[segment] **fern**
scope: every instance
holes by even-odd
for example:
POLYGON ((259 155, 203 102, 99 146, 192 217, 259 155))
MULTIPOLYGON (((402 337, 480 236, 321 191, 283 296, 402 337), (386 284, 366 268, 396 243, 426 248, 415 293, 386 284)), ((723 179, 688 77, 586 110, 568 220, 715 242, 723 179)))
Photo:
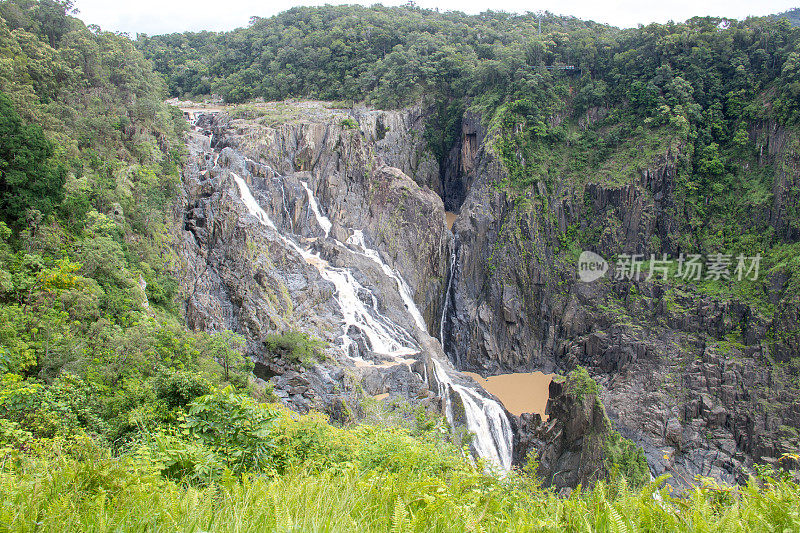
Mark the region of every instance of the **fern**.
POLYGON ((275 511, 276 530, 282 532, 289 532, 294 531, 294 524, 286 507, 283 503, 279 501, 277 495, 273 494, 272 500, 275 511))
POLYGON ((405 503, 403 500, 398 498, 395 502, 393 515, 392 516, 392 533, 404 533, 405 529, 404 527, 405 523, 406 509, 405 503))
POLYGON ((617 510, 613 506, 609 506, 609 518, 611 519, 612 527, 612 531, 615 533, 627 533, 628 529, 621 516, 617 510))

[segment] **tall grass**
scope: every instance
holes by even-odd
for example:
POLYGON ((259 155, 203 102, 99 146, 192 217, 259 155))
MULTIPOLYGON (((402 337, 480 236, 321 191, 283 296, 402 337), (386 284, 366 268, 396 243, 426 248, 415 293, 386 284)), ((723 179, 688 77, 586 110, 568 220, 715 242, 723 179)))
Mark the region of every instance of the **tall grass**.
MULTIPOLYGON (((391 469, 354 460, 321 470, 300 464, 281 475, 225 475, 217 482, 201 487, 167 480, 160 475, 159 466, 141 454, 114 458, 107 451, 90 446, 8 458, 0 475, 0 531, 165 531, 210 532, 315 531, 325 532, 452 531, 800 531, 800 489, 791 482, 770 480, 741 487, 700 487, 680 498, 671 496, 661 482, 654 482, 637 491, 630 490, 623 480, 598 484, 591 490, 577 490, 567 499, 543 489, 522 474, 514 473, 502 479, 465 464, 461 467, 438 473, 418 467, 427 455, 439 453, 426 446, 418 447, 401 468, 395 456, 391 469)), ((390 448, 398 449, 390 435, 384 437, 390 448)))

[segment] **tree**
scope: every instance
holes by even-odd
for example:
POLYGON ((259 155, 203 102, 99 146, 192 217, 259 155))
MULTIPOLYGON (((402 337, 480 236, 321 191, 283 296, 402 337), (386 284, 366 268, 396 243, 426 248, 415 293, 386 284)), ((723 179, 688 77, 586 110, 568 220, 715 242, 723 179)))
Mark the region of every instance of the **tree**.
POLYGON ((50 45, 55 48, 60 40, 70 29, 70 20, 68 16, 69 13, 77 13, 72 0, 40 0, 36 9, 34 17, 39 23, 41 32, 47 36, 50 45))
POLYGON ((52 159, 54 149, 53 145, 45 136, 40 126, 23 123, 12 102, 4 93, 0 93, 0 217, 16 227, 30 208, 47 215, 63 201, 66 170, 63 165, 52 159))
POLYGON ((698 164, 698 172, 701 176, 712 178, 720 176, 724 171, 724 164, 720 156, 719 147, 716 143, 712 143, 703 149, 698 164))
POLYGON ((225 330, 211 335, 201 337, 201 347, 222 366, 224 374, 224 381, 230 381, 230 376, 232 372, 237 374, 249 372, 252 366, 252 362, 243 355, 244 346, 245 342, 243 337, 229 330, 225 330))
POLYGON ((71 25, 69 14, 77 13, 73 0, 11 0, 0 3, 0 14, 12 28, 21 28, 31 32, 43 34, 47 39, 51 47, 55 48, 63 36, 70 31, 71 25))
POLYGON ((190 405, 190 411, 186 419, 186 425, 194 436, 219 455, 235 473, 263 469, 268 466, 274 441, 270 431, 279 413, 267 405, 256 402, 252 398, 238 394, 230 386, 222 390, 218 390, 195 399, 190 405))

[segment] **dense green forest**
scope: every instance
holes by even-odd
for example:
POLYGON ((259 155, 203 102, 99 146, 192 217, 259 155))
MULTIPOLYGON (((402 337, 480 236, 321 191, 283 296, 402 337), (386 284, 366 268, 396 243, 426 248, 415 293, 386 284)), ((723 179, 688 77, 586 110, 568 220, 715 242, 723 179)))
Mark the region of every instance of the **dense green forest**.
POLYGON ((779 17, 786 18, 794 26, 800 25, 800 8, 795 8, 782 13, 776 16, 779 17))
POLYGON ((0 265, 0 365, 4 374, 0 396, 0 432, 5 450, 22 449, 41 439, 63 438, 88 433, 104 445, 119 448, 150 421, 168 420, 185 395, 197 394, 221 383, 224 376, 218 360, 236 360, 234 375, 227 378, 235 388, 247 387, 239 338, 225 332, 214 336, 189 332, 181 322, 175 279, 170 275, 169 212, 178 186, 185 125, 180 113, 162 103, 167 93, 163 82, 127 37, 89 27, 69 15, 70 2, 0 2, 0 265))
POLYGON ((705 479, 685 497, 672 497, 661 481, 631 484, 622 474, 565 498, 541 487, 534 457, 526 470, 501 478, 466 460, 444 421, 402 405, 391 408, 366 402, 364 424, 334 427, 320 415, 298 416, 271 402, 272 393, 249 380, 251 363, 242 356, 242 339, 231 332, 190 332, 181 319, 181 296, 171 272, 170 213, 180 181, 185 125, 180 112, 164 104, 166 97, 220 94, 229 102, 297 97, 368 101, 384 108, 414 103, 426 95, 438 110, 429 130, 430 145, 442 156, 454 137, 460 112, 469 107, 485 114, 500 135, 497 148, 509 170, 510 187, 523 188, 565 169, 553 146, 565 144, 592 154, 569 164, 576 175, 601 165, 630 139, 645 135, 670 135, 701 156, 687 159, 686 206, 700 223, 684 247, 713 247, 732 239, 758 238, 782 251, 798 227, 797 213, 783 235, 763 235, 751 223, 743 232, 733 209, 758 209, 730 186, 749 157, 741 133, 749 122, 771 119, 796 124, 800 89, 800 34, 785 22, 757 19, 742 22, 702 19, 625 31, 576 19, 545 16, 540 37, 537 18, 490 12, 477 16, 404 8, 302 7, 232 32, 130 38, 86 25, 72 15, 71 0, 5 0, 0 3, 0 443, 1 530, 370 531, 587 530, 794 530, 800 528, 800 489, 784 475, 766 468, 745 487, 724 487, 705 479), (580 132, 547 119, 562 112, 574 119, 596 108, 611 109, 606 120, 580 132), (506 143, 513 143, 527 154, 521 163, 506 143), (709 190, 718 194, 710 205, 698 200, 709 190), (574 71, 550 71, 547 66, 574 65, 574 71))
POLYGON ((401 8, 330 6, 323 8, 295 8, 269 19, 253 18, 249 27, 223 33, 202 32, 153 36, 140 35, 136 44, 164 75, 172 96, 218 94, 231 103, 256 98, 275 100, 290 97, 366 100, 382 108, 415 103, 424 95, 433 95, 433 100, 478 99, 484 106, 526 95, 536 104, 547 103, 547 96, 562 100, 571 87, 575 113, 594 105, 615 105, 628 101, 630 110, 642 116, 657 116, 661 104, 684 106, 689 114, 694 103, 704 110, 717 106, 728 108, 726 98, 752 99, 763 90, 777 90, 777 118, 795 117, 797 34, 785 20, 764 18, 741 21, 707 17, 692 19, 686 23, 654 24, 638 29, 622 30, 581 20, 544 14, 539 35, 537 15, 516 15, 490 11, 474 17, 456 12, 442 13, 410 7, 401 8), (551 71, 542 67, 572 64, 574 71, 551 71), (682 96, 679 78, 687 85, 682 96))
POLYGON ((232 103, 258 98, 269 100, 298 97, 334 100, 364 100, 379 107, 397 107, 425 100, 439 109, 430 131, 432 145, 440 155, 451 145, 457 121, 465 107, 479 112, 499 130, 522 125, 512 136, 501 136, 523 152, 524 166, 504 157, 512 177, 523 186, 549 173, 581 172, 602 167, 610 155, 632 138, 670 136, 685 146, 692 179, 703 179, 703 185, 724 188, 724 181, 752 154, 745 145, 748 127, 766 119, 793 125, 800 119, 800 33, 784 19, 756 18, 740 21, 715 18, 695 18, 685 23, 655 24, 636 29, 621 30, 576 19, 543 15, 539 36, 537 16, 489 12, 476 16, 406 8, 341 6, 320 8, 297 8, 268 19, 254 18, 249 27, 225 33, 188 33, 138 38, 137 45, 165 77, 171 96, 189 97, 215 94, 232 103), (582 148, 573 168, 555 168, 544 152, 565 144, 582 148), (575 124, 590 110, 603 110, 605 119, 579 129, 575 124), (575 67, 570 70, 547 69, 567 65, 575 67), (552 121, 553 115, 570 119, 552 121))

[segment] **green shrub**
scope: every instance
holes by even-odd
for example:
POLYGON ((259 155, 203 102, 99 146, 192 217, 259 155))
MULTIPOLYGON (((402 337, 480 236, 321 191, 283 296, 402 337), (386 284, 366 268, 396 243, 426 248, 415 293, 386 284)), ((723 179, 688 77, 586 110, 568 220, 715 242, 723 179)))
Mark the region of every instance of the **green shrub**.
POLYGON ((628 439, 621 436, 617 431, 611 430, 607 438, 604 448, 604 453, 608 469, 612 474, 621 475, 634 488, 642 487, 650 478, 650 471, 642 448, 628 439))
POLYGON ((64 372, 50 387, 31 379, 25 380, 14 374, 6 374, 0 383, 0 417, 12 423, 6 426, 12 432, 18 430, 26 431, 39 438, 73 434, 81 432, 83 428, 99 429, 100 423, 92 411, 90 387, 77 376, 64 372))
POLYGON ((288 332, 283 334, 269 335, 264 341, 266 346, 269 351, 298 364, 308 367, 323 359, 323 352, 322 354, 323 343, 317 339, 310 337, 307 333, 299 332, 288 332))
POLYGON ((204 443, 170 431, 161 431, 152 435, 146 440, 147 444, 146 452, 149 459, 156 465, 163 476, 169 479, 180 482, 186 481, 204 485, 219 479, 225 470, 225 465, 214 451, 208 447, 204 443))
POLYGON ((267 404, 260 404, 249 397, 235 393, 231 386, 194 399, 190 406, 190 410, 185 419, 185 426, 191 434, 211 450, 235 473, 265 470, 270 464, 271 449, 274 445, 270 430, 273 422, 279 414, 267 404))
POLYGON ((593 396, 597 394, 599 390, 597 384, 585 368, 581 366, 578 366, 568 374, 565 386, 565 391, 574 396, 580 401, 587 397, 593 396))
POLYGON ((222 368, 224 381, 229 382, 240 388, 246 387, 247 379, 253 367, 253 362, 244 354, 245 342, 244 337, 229 330, 208 334, 203 332, 197 335, 198 345, 202 354, 215 360, 222 368))
POLYGON ((165 403, 170 409, 177 408, 183 408, 196 399, 211 392, 211 385, 206 379, 192 372, 182 371, 175 371, 171 372, 164 369, 156 377, 154 389, 156 397, 165 403))

